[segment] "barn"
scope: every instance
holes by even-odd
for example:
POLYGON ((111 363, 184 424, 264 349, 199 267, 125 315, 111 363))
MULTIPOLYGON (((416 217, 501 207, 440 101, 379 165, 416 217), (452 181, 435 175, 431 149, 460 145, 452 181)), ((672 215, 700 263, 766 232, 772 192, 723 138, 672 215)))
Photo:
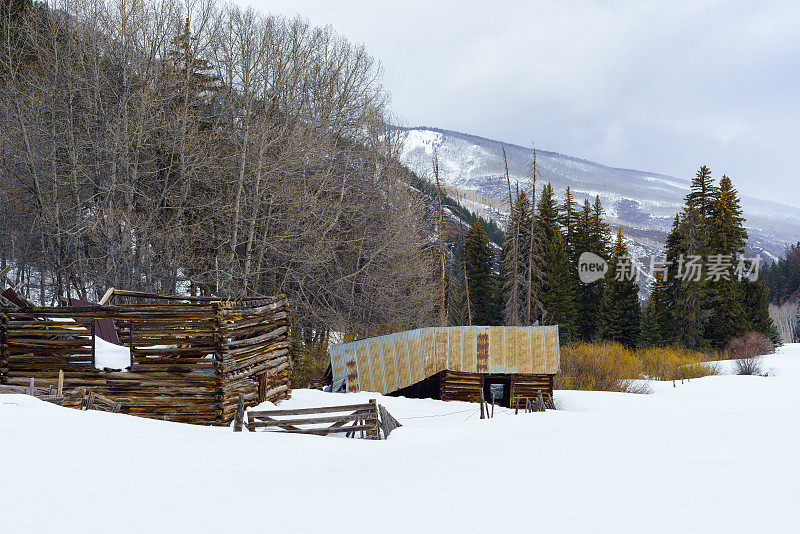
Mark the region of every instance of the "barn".
POLYGON ((478 402, 483 390, 484 398, 509 407, 537 397, 539 393, 552 400, 554 375, 559 371, 560 357, 558 325, 517 327, 495 326, 465 326, 425 328, 369 338, 331 346, 330 353, 333 391, 344 390, 348 392, 369 391, 409 397, 478 402))

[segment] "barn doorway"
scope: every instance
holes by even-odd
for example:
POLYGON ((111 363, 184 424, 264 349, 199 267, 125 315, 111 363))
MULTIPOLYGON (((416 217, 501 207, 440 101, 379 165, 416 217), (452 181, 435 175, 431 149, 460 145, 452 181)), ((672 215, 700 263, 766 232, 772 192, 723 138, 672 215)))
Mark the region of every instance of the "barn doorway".
POLYGON ((496 405, 510 407, 511 385, 511 380, 508 378, 502 378, 488 377, 488 376, 484 378, 484 397, 487 403, 491 405, 493 397, 496 405))

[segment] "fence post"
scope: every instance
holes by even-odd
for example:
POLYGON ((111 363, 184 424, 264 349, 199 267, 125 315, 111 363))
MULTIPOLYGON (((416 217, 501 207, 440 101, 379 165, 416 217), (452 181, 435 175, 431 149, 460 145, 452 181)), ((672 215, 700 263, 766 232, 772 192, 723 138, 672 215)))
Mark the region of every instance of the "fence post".
POLYGON ((63 370, 59 370, 58 380, 57 391, 57 395, 60 396, 63 394, 64 374, 63 370))
POLYGON ((244 394, 241 392, 239 392, 238 397, 238 402, 236 411, 234 419, 234 425, 233 432, 241 432, 244 414, 244 394))
POLYGON ((376 398, 369 401, 372 405, 372 409, 374 414, 375 420, 375 428, 369 430, 368 437, 380 440, 379 421, 379 412, 376 398))
POLYGON ((481 387, 479 394, 480 392, 480 419, 485 419, 484 406, 484 395, 483 390, 481 387))

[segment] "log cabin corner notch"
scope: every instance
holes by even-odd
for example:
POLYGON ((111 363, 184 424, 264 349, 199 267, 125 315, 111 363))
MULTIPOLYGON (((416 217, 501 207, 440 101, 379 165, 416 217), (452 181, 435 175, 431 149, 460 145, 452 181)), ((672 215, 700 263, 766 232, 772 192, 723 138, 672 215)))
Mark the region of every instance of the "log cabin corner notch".
POLYGON ((330 350, 333 390, 344 389, 348 391, 371 391, 392 395, 478 402, 482 389, 487 400, 494 396, 499 405, 514 406, 522 399, 536 397, 539 392, 552 399, 554 375, 558 372, 560 364, 560 350, 557 325, 518 327, 491 326, 427 328, 375 337, 333 346, 330 350))
POLYGON ((191 297, 116 290, 104 297, 104 303, 50 307, 0 307, 0 384, 27 385, 32 377, 39 386, 55 385, 60 371, 64 372, 65 405, 82 388, 114 399, 122 404, 122 413, 196 424, 227 425, 234 417, 239 393, 243 392, 246 405, 251 406, 266 400, 277 401, 289 396, 291 391, 288 331, 290 322, 286 296, 256 297, 227 300, 211 297, 191 297), (129 350, 129 366, 121 369, 98 369, 97 348, 110 328, 117 339, 111 346, 129 350))

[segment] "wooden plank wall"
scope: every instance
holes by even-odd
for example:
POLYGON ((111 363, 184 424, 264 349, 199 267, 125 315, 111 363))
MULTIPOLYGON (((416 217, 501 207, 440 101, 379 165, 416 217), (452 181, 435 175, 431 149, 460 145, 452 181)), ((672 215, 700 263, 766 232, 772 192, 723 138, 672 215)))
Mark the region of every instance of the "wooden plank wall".
POLYGON ((121 402, 122 413, 189 423, 213 425, 227 424, 231 420, 239 391, 244 392, 249 405, 258 403, 259 379, 263 380, 262 396, 271 401, 289 396, 291 371, 288 354, 288 314, 286 298, 280 297, 239 302, 176 302, 103 306, 40 308, 0 308, 0 384, 27 385, 32 377, 38 386, 56 385, 59 369, 64 371, 65 405, 73 405, 69 399, 79 399, 78 388, 84 388, 121 402), (113 319, 121 342, 131 349, 131 366, 125 371, 101 370, 94 368, 91 319, 113 319))

